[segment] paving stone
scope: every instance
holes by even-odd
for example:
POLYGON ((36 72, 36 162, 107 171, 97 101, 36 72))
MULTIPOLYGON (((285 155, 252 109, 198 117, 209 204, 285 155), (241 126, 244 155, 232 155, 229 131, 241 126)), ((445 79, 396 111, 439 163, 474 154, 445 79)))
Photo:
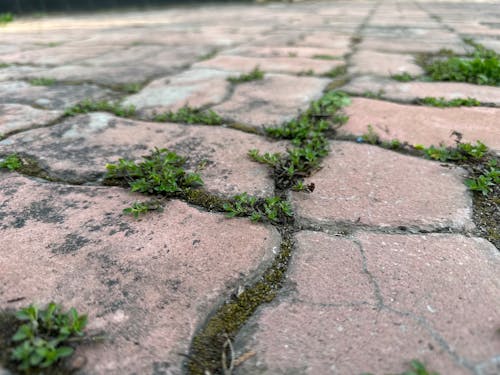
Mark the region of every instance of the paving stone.
POLYGON ((376 95, 386 99, 408 102, 414 101, 419 98, 432 97, 442 97, 447 100, 458 98, 473 98, 483 103, 491 104, 496 106, 500 106, 500 88, 491 86, 487 86, 450 82, 409 82, 405 83, 379 78, 368 76, 354 78, 345 86, 341 89, 351 94, 364 95, 368 93, 376 95))
POLYGON ((413 76, 417 76, 423 74, 423 70, 419 66, 415 64, 413 56, 409 55, 383 53, 365 50, 360 50, 354 54, 351 58, 349 70, 349 74, 371 74, 383 76, 390 76, 398 74, 407 73, 413 76))
POLYGON ((448 108, 439 108, 404 105, 381 101, 361 98, 354 98, 351 105, 344 110, 349 116, 349 121, 337 131, 342 135, 348 134, 361 135, 368 133, 368 125, 372 126, 373 130, 378 134, 381 140, 390 141, 394 139, 414 145, 421 144, 426 146, 443 144, 451 146, 455 145, 455 138, 451 135, 455 131, 463 135, 462 142, 475 142, 479 140, 487 144, 490 149, 500 152, 500 130, 498 123, 500 108, 472 107, 448 108))
POLYGON ((441 41, 443 42, 433 42, 427 39, 417 40, 399 39, 392 38, 390 39, 364 38, 358 47, 362 49, 392 52, 417 53, 425 52, 430 53, 435 53, 442 49, 448 49, 458 54, 466 54, 469 49, 459 41, 455 42, 441 41))
POLYGON ((274 124, 280 124, 297 116, 298 112, 306 109, 311 101, 319 99, 330 80, 313 77, 298 77, 274 74, 266 74, 263 80, 255 81, 236 85, 233 95, 225 102, 212 108, 226 118, 256 126, 268 126, 274 124))
POLYGON ((295 57, 278 57, 260 58, 237 56, 217 56, 217 57, 194 64, 195 67, 200 67, 225 70, 231 72, 249 72, 258 66, 262 70, 266 72, 283 73, 292 73, 296 74, 305 72, 312 71, 316 74, 324 74, 335 68, 345 64, 341 61, 333 60, 324 60, 295 57))
POLYGON ((20 81, 6 81, 0 83, 0 91, 3 95, 0 98, 0 104, 15 103, 29 105, 35 105, 42 108, 60 110, 70 107, 85 99, 91 99, 98 100, 105 99, 110 97, 110 91, 101 88, 97 86, 88 84, 74 85, 61 85, 57 84, 49 86, 34 86, 26 82, 20 81))
POLYGON ((0 81, 14 80, 18 80, 28 76, 31 74, 42 76, 45 69, 36 67, 26 66, 11 65, 0 69, 0 81))
POLYGON ((223 101, 225 97, 229 94, 230 84, 227 80, 230 74, 224 71, 209 69, 190 69, 178 75, 162 78, 154 81, 149 84, 137 94, 127 97, 124 102, 125 105, 133 105, 140 110, 148 109, 150 113, 155 112, 160 113, 169 110, 176 110, 185 105, 193 107, 199 107, 217 104, 223 101))
POLYGON ((194 171, 199 164, 205 162, 206 166, 200 173, 205 183, 204 189, 217 194, 232 195, 244 192, 258 196, 268 196, 273 194, 274 186, 267 167, 261 164, 253 162, 247 155, 250 149, 257 148, 265 152, 284 152, 286 142, 270 142, 261 137, 218 126, 192 126, 176 124, 139 122, 114 117, 106 113, 94 113, 68 119, 64 122, 48 128, 42 128, 20 133, 0 142, 0 153, 7 154, 15 152, 34 157, 41 163, 51 176, 77 183, 96 180, 104 175, 106 163, 116 163, 119 158, 132 159, 139 159, 155 147, 170 149, 187 158, 189 170, 194 171))
POLYGON ((383 227, 407 227, 412 230, 419 229, 432 230, 450 228, 457 230, 469 230, 474 227, 471 218, 471 198, 464 183, 465 171, 458 168, 441 166, 438 162, 403 155, 374 146, 357 144, 349 142, 332 142, 332 153, 324 160, 322 169, 307 179, 306 183, 315 183, 314 193, 292 192, 292 200, 300 222, 328 226, 345 223, 383 227))
POLYGON ((251 223, 246 219, 227 220, 223 215, 201 211, 177 200, 168 201, 162 213, 156 212, 137 220, 122 213, 122 208, 138 197, 119 188, 81 187, 42 183, 5 173, 0 175, 2 204, 0 227, 2 242, 0 265, 3 280, 0 288, 1 308, 16 309, 32 302, 43 306, 52 300, 63 304, 66 308, 73 307, 89 316, 88 332, 105 332, 105 342, 81 346, 74 355, 84 358, 83 372, 90 374, 152 373, 160 369, 178 375, 184 358, 177 353, 187 353, 192 336, 211 311, 243 283, 253 281, 272 259, 272 253, 279 245, 279 235, 275 229, 251 223), (13 303, 5 302, 17 298, 24 300, 13 303))
POLYGON ((296 235, 296 249, 293 255, 284 289, 279 298, 270 305, 263 305, 239 333, 235 343, 238 356, 251 351, 254 355, 237 368, 236 374, 349 374, 372 373, 376 374, 401 373, 408 368, 407 363, 411 358, 417 358, 428 365, 428 369, 444 374, 487 374, 478 371, 480 367, 492 362, 499 349, 500 341, 495 333, 498 316, 495 306, 500 287, 498 272, 500 265, 500 256, 495 248, 485 240, 450 234, 416 235, 396 235, 359 232, 347 239, 322 233, 302 231, 296 235))
POLYGON ((316 58, 319 56, 331 56, 332 58, 341 59, 344 54, 349 51, 346 49, 336 48, 332 49, 328 48, 312 47, 305 47, 289 46, 285 47, 277 46, 272 47, 268 46, 256 47, 258 46, 241 46, 236 48, 223 51, 219 54, 226 55, 232 55, 254 57, 284 57, 288 58, 292 57, 309 58, 316 58))
POLYGON ((49 111, 36 109, 29 106, 17 104, 0 104, 0 135, 4 136, 14 132, 25 130, 34 127, 48 124, 53 121, 62 116, 63 112, 61 111, 49 111))

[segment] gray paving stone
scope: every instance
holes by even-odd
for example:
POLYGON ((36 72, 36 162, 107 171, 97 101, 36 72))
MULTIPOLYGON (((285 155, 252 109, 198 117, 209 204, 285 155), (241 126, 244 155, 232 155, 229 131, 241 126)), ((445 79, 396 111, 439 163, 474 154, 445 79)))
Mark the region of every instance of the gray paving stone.
POLYGON ((0 286, 1 308, 17 309, 29 301, 43 306, 52 300, 72 308, 89 315, 88 332, 105 332, 105 340, 100 343, 80 346, 74 356, 83 358, 84 367, 79 371, 92 374, 152 373, 160 368, 172 374, 180 374, 183 359, 178 353, 187 353, 192 336, 209 313, 243 283, 253 281, 270 261, 274 250, 279 246, 279 235, 274 228, 250 223, 245 219, 226 220, 223 215, 201 211, 177 200, 168 201, 163 212, 148 215, 139 220, 122 214, 122 209, 139 197, 119 188, 79 187, 41 183, 11 174, 0 173, 0 197, 1 207, 0 232, 2 240, 0 263, 3 281, 0 286), (5 302, 19 298, 23 301, 11 303, 5 302))
POLYGON ((29 106, 17 104, 0 104, 0 135, 5 136, 11 133, 29 129, 33 127, 49 124, 63 115, 63 111, 52 111, 40 110, 29 106))

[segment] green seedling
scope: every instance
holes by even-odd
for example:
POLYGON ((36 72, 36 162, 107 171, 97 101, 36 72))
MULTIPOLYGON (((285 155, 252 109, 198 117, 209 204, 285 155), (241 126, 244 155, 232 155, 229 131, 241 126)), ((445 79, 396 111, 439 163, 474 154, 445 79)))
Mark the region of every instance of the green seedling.
POLYGON ((361 139, 362 141, 373 145, 380 144, 380 140, 379 136, 374 130, 372 125, 368 125, 367 128, 367 133, 363 134, 361 137, 361 139))
POLYGON ((402 82, 408 82, 414 80, 415 78, 408 73, 406 72, 403 73, 394 75, 391 76, 392 79, 402 82))
POLYGON ((242 74, 238 76, 232 77, 227 78, 228 81, 234 84, 236 84, 248 82, 252 81, 261 80, 264 78, 264 72, 260 70, 258 66, 256 66, 250 73, 246 74, 242 74))
POLYGON ((193 108, 188 106, 184 106, 176 112, 169 111, 169 112, 157 115, 154 118, 155 121, 164 122, 171 122, 187 124, 195 124, 216 125, 220 125, 223 123, 223 119, 216 113, 212 110, 204 110, 197 108, 193 108))
POLYGON ((0 13, 0 26, 4 26, 9 23, 12 22, 13 22, 14 18, 13 14, 11 13, 0 13))
POLYGON ((22 309, 16 313, 16 318, 22 323, 12 338, 16 346, 12 349, 11 360, 17 364, 19 370, 28 373, 35 369, 41 369, 50 367, 57 363, 60 359, 70 356, 74 350, 69 343, 84 335, 83 331, 87 322, 87 317, 84 315, 79 315, 73 307, 67 312, 64 313, 60 305, 50 302, 45 309, 39 309, 34 304, 22 309))
POLYGON ((136 202, 132 204, 132 206, 124 209, 123 212, 126 214, 133 215, 136 220, 139 216, 144 214, 150 211, 162 211, 162 207, 159 201, 155 200, 151 200, 151 201, 140 202, 136 202))
POLYGON ((473 191, 477 191, 481 192, 485 196, 489 194, 489 193, 493 191, 493 187, 500 184, 500 167, 496 159, 491 159, 487 165, 488 169, 481 174, 477 178, 467 179, 465 182, 469 189, 473 191))
POLYGON ((31 80, 28 82, 32 85, 37 86, 51 86, 55 84, 55 79, 49 78, 35 78, 31 80))
POLYGON ((183 169, 186 159, 169 150, 156 148, 148 155, 143 157, 144 161, 137 163, 132 160, 120 159, 117 164, 110 164, 106 165, 107 173, 104 179, 111 181, 121 182, 130 186, 131 190, 147 194, 153 194, 174 195, 192 187, 203 185, 201 177, 196 173, 188 173, 183 169))
POLYGON ((136 111, 134 106, 121 106, 120 104, 107 101, 96 101, 87 99, 72 107, 65 110, 65 116, 74 116, 80 114, 85 114, 91 112, 96 112, 100 111, 113 113, 115 115, 121 117, 130 117, 134 116, 136 111))
POLYGON ((425 97, 417 101, 421 104, 442 108, 448 107, 452 107, 469 106, 467 107, 476 106, 480 106, 481 102, 473 98, 457 98, 449 100, 442 98, 429 97, 425 97))
POLYGON ((228 202, 224 204, 223 208, 227 213, 227 217, 245 216, 249 217, 253 221, 267 221, 275 223, 282 222, 293 216, 291 206, 288 202, 283 200, 279 197, 260 198, 260 199, 250 196, 246 193, 234 196, 231 203, 228 202))
POLYGON ((15 154, 11 154, 11 155, 6 156, 4 160, 0 160, 0 169, 7 169, 10 171, 15 171, 19 169, 23 166, 22 160, 15 154))
POLYGON ((486 145, 479 141, 474 144, 457 142, 457 148, 443 146, 443 145, 436 147, 432 145, 427 148, 423 147, 420 145, 416 145, 414 149, 421 149, 429 158, 443 162, 455 161, 465 161, 469 159, 480 159, 487 153, 488 149, 486 145))

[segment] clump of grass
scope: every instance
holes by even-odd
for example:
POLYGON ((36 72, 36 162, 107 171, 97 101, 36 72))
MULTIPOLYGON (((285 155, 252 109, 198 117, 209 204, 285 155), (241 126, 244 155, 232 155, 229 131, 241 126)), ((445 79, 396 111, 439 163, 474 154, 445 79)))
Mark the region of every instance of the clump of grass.
POLYGON ((8 13, 0 13, 0 26, 4 26, 9 23, 14 21, 14 17, 12 13, 6 12, 8 13))
POLYGON ((339 66, 330 70, 329 72, 325 73, 322 75, 323 77, 332 78, 332 79, 342 75, 345 75, 347 72, 347 67, 346 65, 343 65, 339 66))
POLYGON ((226 202, 223 207, 227 213, 227 217, 245 216, 250 218, 253 221, 266 221, 274 223, 283 223, 293 216, 292 209, 290 203, 278 197, 258 198, 250 196, 246 193, 234 196, 231 202, 226 202))
MULTIPOLYGON (((434 372, 427 369, 425 365, 421 362, 417 360, 411 360, 410 365, 411 369, 400 374, 401 375, 440 375, 436 372, 434 372)), ((365 373, 361 375, 373 375, 370 373, 365 373)))
POLYGON ((30 84, 36 86, 51 86, 55 84, 55 79, 49 78, 45 78, 41 77, 43 78, 35 78, 29 81, 30 84))
POLYGON ((252 71, 247 74, 240 74, 242 75, 227 78, 228 81, 234 84, 236 84, 248 82, 252 81, 261 80, 264 78, 264 72, 259 69, 259 66, 256 66, 252 71))
POLYGON ((425 155, 431 159, 443 162, 461 162, 473 159, 478 160, 484 157, 488 151, 487 145, 478 140, 475 144, 469 143, 463 143, 459 141, 455 147, 447 147, 443 145, 437 146, 432 145, 427 148, 421 145, 416 145, 413 147, 417 150, 421 150, 425 155))
POLYGON ((1 160, 0 161, 0 169, 7 169, 10 171, 15 171, 21 168, 23 165, 22 161, 17 154, 11 154, 5 157, 5 159, 1 160))
POLYGON ((66 108, 64 115, 67 116, 74 116, 80 114, 85 114, 91 112, 96 112, 101 111, 113 113, 115 115, 121 117, 134 117, 136 110, 133 105, 127 106, 123 106, 118 103, 114 103, 109 101, 96 101, 87 99, 67 109, 66 108))
POLYGON ((442 97, 438 98, 432 97, 427 97, 417 100, 420 104, 437 107, 441 108, 450 107, 456 107, 465 106, 469 107, 474 106, 480 106, 481 102, 473 98, 467 97, 469 98, 458 98, 447 100, 442 97))
POLYGON ((18 311, 15 315, 16 318, 21 324, 11 339, 15 346, 11 350, 11 361, 17 365, 18 370, 28 374, 35 370, 45 369, 54 365, 63 358, 70 356, 75 351, 69 343, 77 341, 84 335, 83 331, 87 322, 87 317, 84 315, 79 315, 75 309, 71 308, 68 312, 64 312, 61 306, 51 301, 45 309, 39 309, 36 305, 31 305, 18 311))
POLYGON ((154 118, 155 121, 164 122, 171 122, 187 124, 195 124, 216 125, 220 125, 223 123, 223 119, 217 113, 212 110, 204 110, 197 108, 193 108, 188 106, 184 106, 176 112, 170 111, 166 113, 156 115, 154 118))
POLYGON ((403 82, 408 82, 414 80, 415 78, 408 73, 406 72, 404 72, 404 73, 392 75, 391 78, 398 81, 403 82))
POLYGON ((435 81, 445 81, 464 82, 482 85, 490 85, 495 86, 500 84, 500 56, 495 51, 489 50, 482 46, 474 43, 475 51, 467 57, 460 57, 453 54, 443 58, 443 53, 436 58, 429 58, 421 60, 421 64, 429 77, 435 81))
POLYGON ((204 185, 201 177, 196 173, 188 173, 183 169, 186 159, 169 150, 156 148, 148 155, 143 157, 144 161, 137 163, 133 160, 119 159, 118 164, 106 164, 107 173, 105 179, 109 181, 121 182, 130 186, 131 190, 147 194, 160 194, 172 196, 185 190, 195 186, 204 185))
POLYGON ((470 190, 479 192, 486 196, 491 193, 492 193, 494 188, 500 184, 500 166, 496 159, 492 159, 487 162, 485 168, 478 172, 476 177, 464 181, 470 190))

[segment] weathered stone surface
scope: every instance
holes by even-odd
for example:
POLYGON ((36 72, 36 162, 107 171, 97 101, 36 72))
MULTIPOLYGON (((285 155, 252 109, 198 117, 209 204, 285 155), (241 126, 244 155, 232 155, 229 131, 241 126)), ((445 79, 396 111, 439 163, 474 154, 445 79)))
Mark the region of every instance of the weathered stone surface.
POLYGON ((421 75, 423 72, 419 66, 415 64, 413 56, 401 54, 393 54, 377 52, 365 50, 358 51, 351 58, 351 66, 348 70, 350 74, 371 74, 383 76, 390 76, 398 74, 407 73, 413 76, 421 75))
POLYGON ((325 60, 297 57, 276 57, 260 58, 254 57, 232 56, 229 55, 225 56, 220 56, 194 64, 195 67, 199 67, 225 70, 231 72, 248 72, 257 67, 266 72, 283 73, 294 73, 296 74, 311 71, 317 74, 324 74, 335 68, 345 64, 341 61, 333 60, 325 60))
POLYGON ((221 54, 226 55, 231 55, 255 57, 263 58, 264 57, 280 57, 289 58, 293 57, 308 58, 316 58, 324 56, 340 59, 348 51, 344 48, 337 48, 333 49, 320 47, 312 47, 290 46, 285 47, 279 46, 264 46, 260 47, 254 46, 241 46, 233 49, 222 51, 221 54))
POLYGON ((29 106, 17 104, 0 104, 0 135, 7 135, 13 132, 29 129, 30 128, 47 124, 62 116, 63 112, 61 111, 49 111, 36 109, 29 106))
POLYGON ((14 80, 18 80, 28 76, 31 74, 34 75, 42 76, 45 69, 36 67, 26 66, 10 65, 3 68, 0 67, 0 81, 14 80))
POLYGON ((404 227, 426 229, 452 228, 456 230, 467 230, 473 227, 471 219, 471 199, 463 182, 465 172, 457 168, 442 166, 436 162, 403 155, 374 146, 343 142, 333 142, 331 154, 325 159, 323 169, 306 179, 307 183, 313 182, 316 187, 313 193, 292 192, 292 200, 300 221, 316 225, 332 225, 345 223, 383 227, 404 227))
POLYGON ((0 265, 2 280, 0 287, 1 308, 18 308, 28 301, 44 305, 52 300, 89 315, 88 332, 105 332, 105 342, 81 346, 75 354, 86 359, 83 371, 88 374, 150 373, 161 370, 179 375, 183 358, 177 353, 187 353, 192 335, 212 309, 240 285, 255 278, 270 261, 274 249, 279 246, 279 236, 275 229, 250 223, 246 219, 227 220, 223 215, 204 212, 175 200, 167 202, 163 212, 152 213, 139 220, 122 214, 122 208, 138 197, 118 188, 75 187, 37 182, 13 175, 0 174, 2 204, 0 226, 2 242, 0 265), (10 303, 6 301, 20 298, 20 302, 10 303))
POLYGON ((221 127, 181 125, 177 124, 140 122, 116 118, 106 113, 94 113, 69 119, 63 123, 47 128, 37 129, 18 134, 0 142, 0 153, 6 154, 17 152, 36 158, 53 177, 76 182, 94 181, 103 176, 106 164, 117 162, 119 158, 132 159, 139 159, 155 147, 170 149, 187 158, 189 170, 193 170, 204 161, 206 165, 200 173, 205 183, 204 189, 218 194, 231 195, 243 192, 259 196, 273 195, 274 185, 266 166, 252 161, 247 155, 249 149, 257 148, 265 152, 284 152, 285 143, 269 142, 258 136, 221 127))
POLYGON ((223 71, 210 69, 192 69, 175 76, 162 78, 154 81, 147 85, 140 93, 127 97, 124 102, 125 105, 133 105, 140 110, 146 109, 150 112, 164 112, 168 110, 176 110, 183 106, 188 105, 192 107, 200 107, 208 105, 213 105, 222 102, 229 93, 230 84, 227 80, 229 73, 223 71))
POLYGON ((257 126, 278 124, 291 119, 297 116, 298 112, 307 108, 310 102, 319 98, 329 81, 325 79, 310 77, 297 77, 274 74, 266 74, 263 80, 255 81, 237 85, 232 96, 225 102, 212 108, 218 113, 232 120, 257 126), (300 90, 296 89, 300 86, 300 90))
POLYGON ((0 92, 2 92, 2 96, 0 96, 0 104, 15 103, 29 105, 35 105, 42 108, 60 110, 70 107, 85 99, 93 99, 98 100, 110 97, 110 92, 94 85, 85 84, 79 85, 66 85, 38 86, 34 86, 26 82, 20 81, 6 81, 0 83, 0 92))
POLYGON ((366 38, 360 43, 359 47, 363 49, 367 49, 390 52, 396 52, 415 53, 422 52, 435 53, 442 49, 448 49, 458 54, 464 54, 469 50, 459 40, 452 42, 451 41, 433 42, 427 39, 417 40, 399 39, 392 39, 384 40, 372 38, 366 38))
POLYGON ((405 83, 399 82, 367 76, 355 78, 342 88, 350 94, 364 95, 368 93, 377 95, 383 98, 401 101, 413 101, 419 98, 432 97, 442 97, 448 100, 459 98, 473 98, 480 101, 480 102, 500 106, 500 88, 491 86, 482 86, 463 83, 441 82, 409 82, 405 83))
POLYGON ((296 250, 292 258, 284 294, 272 305, 263 306, 240 333, 236 341, 237 356, 250 351, 256 353, 237 370, 236 374, 275 374, 308 373, 358 374, 367 372, 377 374, 400 373, 407 369, 406 362, 415 357, 428 365, 428 369, 444 374, 465 374, 478 373, 481 368, 494 363, 494 356, 498 353, 500 342, 495 332, 498 315, 495 306, 500 287, 499 277, 500 257, 492 245, 483 240, 456 235, 398 235, 358 233, 349 238, 340 238, 316 232, 300 232, 297 236, 296 250), (482 319, 470 319, 479 315, 482 319))
POLYGON ((349 122, 338 130, 339 134, 348 134, 361 135, 367 133, 369 124, 382 140, 389 141, 396 139, 403 142, 407 142, 412 145, 421 144, 426 146, 443 144, 451 146, 455 144, 455 138, 451 134, 456 131, 463 135, 462 142, 475 142, 479 140, 486 143, 488 147, 496 151, 500 151, 500 128, 498 124, 500 116, 500 109, 481 107, 439 108, 404 105, 362 98, 354 98, 352 104, 344 110, 349 116, 349 122))

